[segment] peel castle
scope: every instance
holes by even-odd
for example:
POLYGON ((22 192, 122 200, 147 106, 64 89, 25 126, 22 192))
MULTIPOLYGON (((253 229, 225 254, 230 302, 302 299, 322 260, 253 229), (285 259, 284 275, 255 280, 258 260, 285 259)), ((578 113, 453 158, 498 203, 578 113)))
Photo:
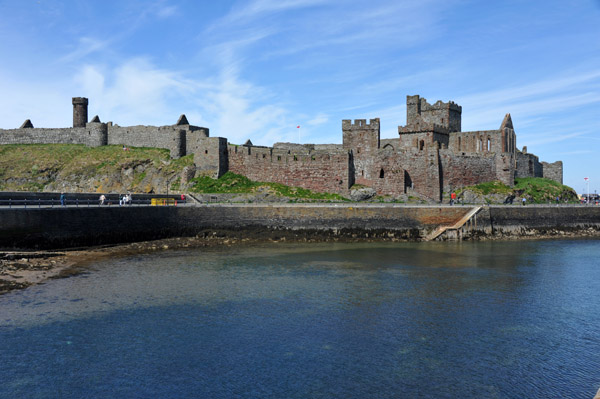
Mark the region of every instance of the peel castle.
POLYGON ((417 95, 407 97, 407 125, 398 127, 398 139, 380 139, 380 122, 378 118, 367 121, 362 119, 342 121, 343 144, 307 144, 275 143, 272 147, 254 146, 249 139, 244 145, 229 144, 225 138, 209 136, 209 129, 191 125, 183 114, 175 124, 166 126, 120 126, 111 122, 102 123, 97 115, 88 122, 88 98, 73 97, 73 128, 35 128, 28 118, 19 129, 0 129, 0 144, 31 144, 68 143, 92 146, 115 145, 167 148, 173 158, 193 154, 196 176, 206 175, 216 178, 229 171, 246 176, 255 181, 276 182, 318 191, 348 195, 351 187, 357 184, 373 188, 378 194, 391 196, 412 195, 439 202, 444 194, 461 187, 496 180, 513 187, 515 177, 546 177, 562 183, 562 161, 552 163, 540 162, 537 156, 516 148, 516 136, 510 114, 506 115, 497 130, 461 132, 461 107, 453 102, 429 104, 425 99, 417 95))

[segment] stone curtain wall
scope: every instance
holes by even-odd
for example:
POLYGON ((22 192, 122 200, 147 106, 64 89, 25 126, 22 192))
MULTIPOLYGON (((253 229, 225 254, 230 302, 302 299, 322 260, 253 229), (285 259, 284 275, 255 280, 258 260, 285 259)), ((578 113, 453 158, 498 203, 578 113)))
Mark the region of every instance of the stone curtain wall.
POLYGON ((13 129, 0 129, 0 145, 11 144, 81 144, 93 147, 99 146, 107 144, 106 133, 104 128, 100 124, 88 123, 86 127, 78 128, 35 128, 13 129))
POLYGON ((229 170, 234 173, 241 174, 255 181, 268 181, 306 188, 314 191, 346 194, 350 186, 355 183, 350 175, 350 154, 346 151, 330 152, 312 151, 308 153, 295 153, 290 150, 261 147, 240 146, 228 145, 228 152, 229 170))
POLYGON ((116 125, 108 126, 108 145, 122 145, 134 147, 147 147, 164 148, 170 150, 171 157, 176 158, 186 155, 186 131, 180 126, 162 126, 158 127, 152 126, 133 126, 123 127, 116 125))

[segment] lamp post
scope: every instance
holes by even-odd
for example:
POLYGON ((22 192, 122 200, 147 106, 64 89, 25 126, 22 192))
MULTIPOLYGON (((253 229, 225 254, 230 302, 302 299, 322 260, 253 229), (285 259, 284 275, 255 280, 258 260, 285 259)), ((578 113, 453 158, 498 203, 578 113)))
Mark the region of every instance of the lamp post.
POLYGON ((586 181, 587 185, 587 199, 588 200, 585 202, 589 204, 590 200, 589 183, 589 177, 585 177, 584 180, 586 181))

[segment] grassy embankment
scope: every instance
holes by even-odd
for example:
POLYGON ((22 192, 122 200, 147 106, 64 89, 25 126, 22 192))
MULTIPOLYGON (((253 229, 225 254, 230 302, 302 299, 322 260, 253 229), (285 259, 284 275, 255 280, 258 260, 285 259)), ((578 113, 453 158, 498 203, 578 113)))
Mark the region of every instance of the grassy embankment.
POLYGON ((176 159, 170 159, 168 150, 152 148, 131 148, 124 152, 121 146, 112 145, 93 148, 74 144, 32 144, 30 145, 0 145, 0 191, 51 191, 63 186, 67 189, 75 190, 78 184, 89 191, 101 192, 126 189, 136 192, 148 192, 153 188, 148 186, 149 182, 145 180, 146 175, 151 169, 166 177, 180 172, 184 167, 193 165, 192 155, 176 159), (127 187, 115 187, 115 179, 122 183, 121 173, 131 169, 130 178, 127 182, 127 187), (85 182, 85 188, 81 182, 85 182))
POLYGON ((167 186, 174 191, 179 190, 200 193, 247 193, 266 192, 270 194, 289 198, 293 201, 342 201, 346 199, 336 194, 320 193, 305 189, 276 183, 254 182, 243 176, 227 173, 217 180, 206 177, 193 178, 187 186, 181 184, 181 173, 186 166, 193 167, 193 154, 177 159, 171 159, 167 149, 132 147, 125 151, 119 146, 114 145, 97 147, 71 144, 31 144, 29 145, 0 145, 0 191, 61 191, 122 192, 126 190, 136 193, 163 192, 167 186))
POLYGON ((574 203, 578 202, 578 197, 576 191, 569 187, 547 178, 516 178, 514 187, 510 187, 498 181, 486 182, 474 186, 464 187, 456 191, 459 197, 464 191, 468 190, 485 196, 497 194, 508 196, 513 195, 517 197, 526 197, 529 203, 542 203, 555 202, 558 196, 562 202, 566 201, 570 203, 574 203))
MULTIPOLYGON (((187 186, 181 185, 181 173, 186 166, 193 167, 193 156, 189 155, 178 159, 171 159, 167 149, 133 147, 124 152, 121 146, 87 147, 83 145, 67 144, 33 144, 29 145, 0 145, 0 191, 70 191, 119 192, 126 190, 142 193, 153 192, 164 192, 167 185, 174 191, 179 190, 200 193, 246 193, 250 194, 260 192, 289 198, 293 201, 342 201, 347 200, 338 194, 318 193, 306 189, 275 183, 252 181, 245 177, 228 172, 218 180, 205 177, 193 178, 187 186)), ((570 202, 577 202, 577 195, 573 189, 548 179, 536 178, 517 178, 514 187, 509 187, 499 182, 489 182, 457 190, 458 195, 467 190, 486 196, 496 194, 526 197, 530 203, 546 203, 554 200, 557 196, 570 202)))
POLYGON ((190 191, 200 193, 255 193, 260 191, 267 192, 270 194, 289 198, 293 201, 300 200, 341 201, 345 201, 345 198, 337 194, 314 192, 310 190, 298 187, 293 187, 278 183, 252 181, 246 177, 228 172, 218 179, 214 179, 207 177, 192 178, 190 191))

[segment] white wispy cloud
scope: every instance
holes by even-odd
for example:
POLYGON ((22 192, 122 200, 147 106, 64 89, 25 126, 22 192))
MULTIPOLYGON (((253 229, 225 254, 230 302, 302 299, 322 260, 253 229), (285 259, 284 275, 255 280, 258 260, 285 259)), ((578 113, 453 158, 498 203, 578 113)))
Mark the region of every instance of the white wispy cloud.
POLYGON ((89 55, 93 53, 102 51, 108 48, 114 40, 114 38, 109 38, 104 40, 91 37, 82 37, 76 42, 75 47, 72 51, 58 58, 57 61, 61 63, 71 63, 78 60, 82 59, 89 55))

